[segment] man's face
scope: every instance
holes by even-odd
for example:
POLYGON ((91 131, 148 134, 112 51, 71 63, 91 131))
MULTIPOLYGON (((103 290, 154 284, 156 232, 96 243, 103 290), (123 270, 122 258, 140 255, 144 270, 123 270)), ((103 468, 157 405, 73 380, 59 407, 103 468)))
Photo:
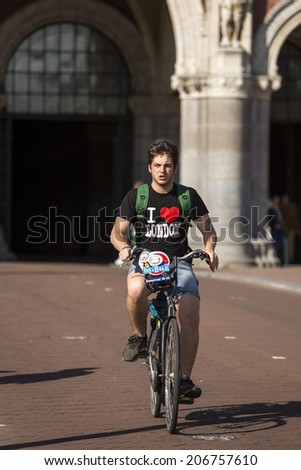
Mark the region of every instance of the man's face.
POLYGON ((153 179, 157 184, 161 186, 165 186, 169 184, 173 180, 176 169, 174 166, 172 159, 168 154, 163 154, 161 155, 155 156, 151 164, 148 168, 151 173, 153 179))

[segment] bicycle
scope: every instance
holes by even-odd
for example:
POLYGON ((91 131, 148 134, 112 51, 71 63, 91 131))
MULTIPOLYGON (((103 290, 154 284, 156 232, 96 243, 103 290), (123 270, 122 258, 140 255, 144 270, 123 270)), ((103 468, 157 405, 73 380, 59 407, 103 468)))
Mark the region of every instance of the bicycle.
POLYGON ((201 249, 194 250, 181 257, 174 256, 171 262, 165 253, 157 251, 151 252, 135 247, 132 251, 127 262, 139 256, 139 264, 145 277, 145 283, 150 292, 158 295, 149 302, 149 316, 147 334, 147 357, 146 364, 149 370, 150 388, 150 405, 151 413, 155 418, 160 415, 161 403, 165 408, 166 427, 171 434, 175 432, 177 424, 181 378, 180 351, 180 344, 179 329, 175 311, 175 304, 174 291, 177 286, 177 267, 180 260, 199 258, 209 263, 210 259, 209 255, 201 249))

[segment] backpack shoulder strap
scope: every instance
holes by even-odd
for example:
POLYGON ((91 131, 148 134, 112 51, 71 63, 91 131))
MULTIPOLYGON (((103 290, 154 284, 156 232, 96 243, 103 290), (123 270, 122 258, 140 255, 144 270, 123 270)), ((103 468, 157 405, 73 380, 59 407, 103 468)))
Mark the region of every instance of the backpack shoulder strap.
POLYGON ((143 184, 139 186, 138 186, 137 190, 136 203, 135 208, 138 219, 144 218, 149 198, 149 188, 148 184, 143 184))
POLYGON ((181 216, 185 218, 189 216, 189 212, 191 207, 191 201, 189 187, 179 184, 178 183, 177 188, 178 197, 181 208, 182 211, 181 216))
MULTIPOLYGON (((136 213, 138 218, 144 218, 149 198, 149 188, 148 184, 142 184, 137 188, 136 203, 135 207, 136 213)), ((191 206, 191 202, 189 188, 183 185, 177 184, 177 192, 180 206, 182 211, 181 216, 185 218, 189 215, 189 213, 191 206)))

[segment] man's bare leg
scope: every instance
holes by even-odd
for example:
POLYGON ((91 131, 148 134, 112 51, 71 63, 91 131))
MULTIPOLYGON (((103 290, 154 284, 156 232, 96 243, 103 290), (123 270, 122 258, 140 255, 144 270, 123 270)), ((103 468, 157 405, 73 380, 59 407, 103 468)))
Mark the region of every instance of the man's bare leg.
POLYGON ((127 302, 127 306, 130 319, 133 329, 134 335, 135 333, 139 336, 142 337, 146 336, 146 326, 148 310, 148 302, 147 298, 150 292, 146 289, 144 277, 142 274, 131 272, 128 276, 127 286, 128 286, 127 302))
POLYGON ((199 314, 200 300, 196 295, 186 294, 181 296, 177 305, 177 309, 180 326, 181 363, 182 374, 190 378, 197 352, 199 341, 199 314))

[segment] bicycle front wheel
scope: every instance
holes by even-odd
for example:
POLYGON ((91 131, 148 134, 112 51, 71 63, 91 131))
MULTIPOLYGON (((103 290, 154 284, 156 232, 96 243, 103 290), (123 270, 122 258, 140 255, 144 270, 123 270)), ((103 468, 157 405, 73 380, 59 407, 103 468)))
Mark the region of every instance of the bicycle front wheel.
POLYGON ((148 360, 150 385, 150 404, 151 414, 155 417, 159 417, 160 413, 161 403, 161 382, 160 375, 161 371, 159 358, 158 337, 160 333, 158 324, 156 319, 150 317, 150 321, 148 335, 149 341, 148 360))
POLYGON ((174 433, 177 425, 178 409, 179 402, 180 380, 181 375, 180 368, 180 350, 179 331, 176 318, 171 318, 168 322, 165 344, 165 399, 166 425, 169 432, 174 433))

